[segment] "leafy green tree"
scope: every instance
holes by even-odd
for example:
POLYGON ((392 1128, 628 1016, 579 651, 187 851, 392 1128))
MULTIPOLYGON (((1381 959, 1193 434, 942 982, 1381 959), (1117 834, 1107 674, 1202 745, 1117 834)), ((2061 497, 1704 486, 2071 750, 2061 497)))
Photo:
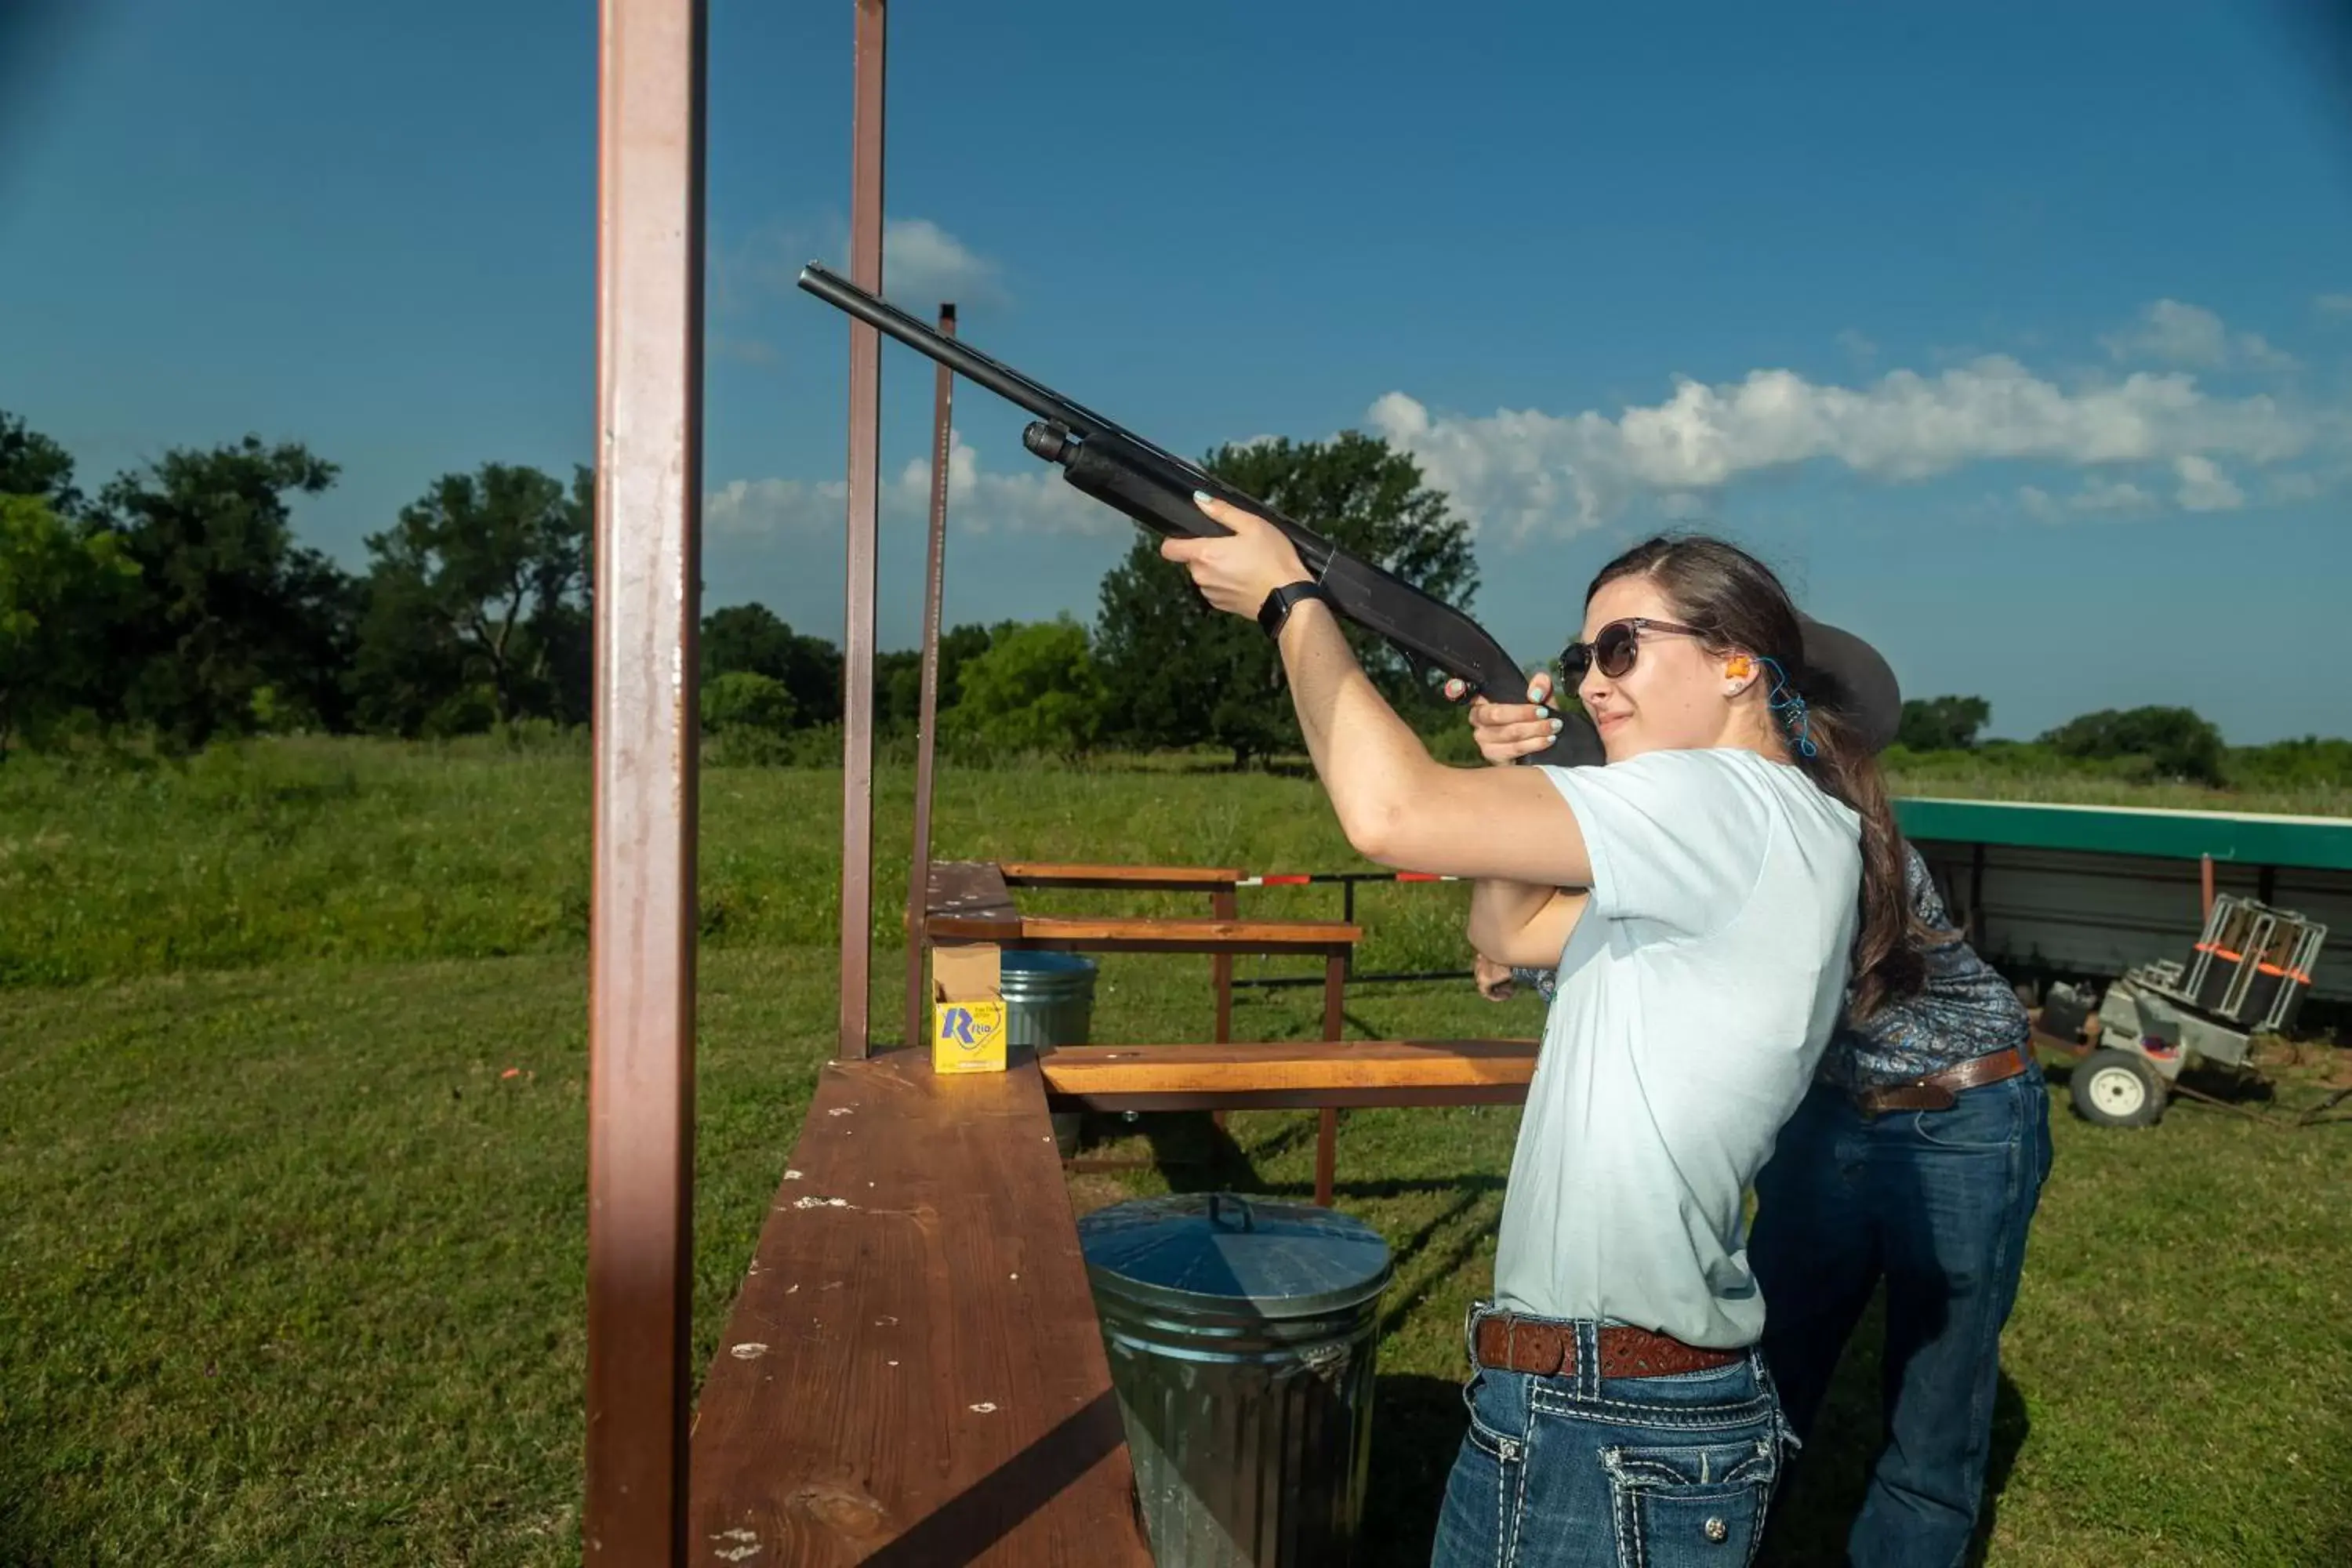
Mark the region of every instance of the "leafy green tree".
POLYGON ((69 707, 100 668, 107 628, 121 612, 137 572, 111 534, 83 534, 56 514, 47 501, 36 495, 0 492, 0 761, 17 739, 33 735, 69 707))
MULTIPOLYGON (((1214 743, 1232 748, 1235 766, 1301 743, 1276 651, 1252 622, 1210 610, 1181 568, 1160 557, 1157 538, 1143 534, 1101 584, 1097 644, 1106 682, 1118 695, 1118 741, 1145 748, 1214 743)), ((1468 529, 1442 493, 1424 485, 1417 464, 1379 438, 1349 430, 1329 442, 1271 442, 1221 447, 1203 460, 1207 469, 1433 595, 1467 611, 1478 585, 1468 529)), ((1387 643, 1350 626, 1346 632, 1369 676, 1409 721, 1423 727, 1460 720, 1387 643)))
POLYGON ((412 575, 377 571, 364 578, 356 646, 349 684, 353 696, 354 723, 368 731, 407 736, 437 736, 482 731, 494 722, 494 708, 486 692, 470 681, 465 649, 440 621, 426 585, 412 575))
POLYGON ((2241 787, 2258 786, 2280 789, 2318 787, 2346 788, 2352 785, 2352 740, 2308 735, 2300 738, 2231 750, 2225 767, 2233 784, 2241 787))
POLYGON ((992 749, 1013 752, 1041 752, 1066 757, 1085 753, 1098 738, 1107 709, 1107 691, 1085 628, 1065 615, 1054 621, 1011 626, 996 635, 987 650, 961 666, 956 703, 942 718, 942 731, 992 749))
MULTIPOLYGON (((920 719, 921 660, 919 648, 882 653, 877 659, 876 694, 878 728, 912 731, 920 719)), ((961 671, 971 660, 988 651, 995 637, 1013 628, 1016 623, 1007 620, 987 626, 971 623, 944 630, 940 635, 937 703, 942 714, 956 702, 961 671)))
POLYGON ((843 715, 843 661, 840 650, 822 638, 797 634, 763 604, 731 605, 705 615, 700 632, 702 676, 706 682, 730 671, 749 671, 780 681, 789 691, 801 721, 814 725, 837 721, 843 715))
MULTIPOLYGON (((472 474, 445 474, 415 502, 402 509, 395 525, 365 540, 373 562, 361 685, 415 675, 484 686, 489 695, 493 721, 503 727, 526 715, 564 718, 558 692, 566 647, 585 627, 591 489, 586 469, 578 473, 572 488, 536 468, 492 462, 472 474)), ((421 691, 394 700, 375 692, 378 706, 409 710, 425 693, 421 691)))
POLYGON ((1947 695, 1925 700, 1907 700, 1903 702, 1896 742, 1914 752, 1963 751, 1974 748, 1979 732, 1990 718, 1990 704, 1982 698, 1947 695))
POLYGON ((84 500, 73 482, 74 464, 72 458, 58 443, 42 433, 29 429, 22 417, 0 409, 0 495, 27 496, 44 500, 56 516, 70 520, 80 514, 84 500))
POLYGON ((270 446, 249 437, 207 450, 172 448, 160 461, 121 474, 101 492, 96 532, 112 535, 141 574, 134 602, 110 639, 112 716, 151 725, 165 744, 192 749, 222 733, 251 733, 269 721, 340 728, 348 713, 341 678, 350 662, 360 595, 356 583, 321 553, 295 543, 289 497, 322 492, 333 484, 338 467, 292 442, 270 446))
POLYGON ((715 732, 743 729, 781 736, 792 731, 797 714, 791 693, 782 681, 751 670, 733 670, 719 675, 702 689, 700 712, 703 727, 715 732))
POLYGON ((2105 710, 2078 717, 2038 737, 2041 742, 2064 756, 2088 759, 2146 758, 2161 776, 2220 785, 2225 782, 2226 746, 2217 728, 2187 707, 2147 706, 2125 710, 2105 710))

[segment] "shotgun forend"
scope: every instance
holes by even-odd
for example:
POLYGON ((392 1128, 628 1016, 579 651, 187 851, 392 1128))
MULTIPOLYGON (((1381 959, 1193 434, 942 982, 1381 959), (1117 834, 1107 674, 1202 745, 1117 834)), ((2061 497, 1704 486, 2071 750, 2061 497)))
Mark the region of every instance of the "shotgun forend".
MULTIPOLYGON (((1524 702, 1528 673, 1483 627, 1460 610, 1345 550, 1203 469, 934 328, 813 262, 798 275, 799 287, 1038 416, 1024 432, 1023 443, 1033 455, 1061 468, 1066 482, 1161 536, 1202 537, 1229 531, 1204 516, 1192 500, 1201 490, 1265 519, 1290 538, 1307 569, 1317 575, 1337 611, 1423 665, 1463 680, 1491 701, 1524 702)), ((1580 711, 1569 710, 1563 730, 1549 749, 1521 761, 1566 765, 1596 764, 1603 760, 1598 735, 1580 711)))

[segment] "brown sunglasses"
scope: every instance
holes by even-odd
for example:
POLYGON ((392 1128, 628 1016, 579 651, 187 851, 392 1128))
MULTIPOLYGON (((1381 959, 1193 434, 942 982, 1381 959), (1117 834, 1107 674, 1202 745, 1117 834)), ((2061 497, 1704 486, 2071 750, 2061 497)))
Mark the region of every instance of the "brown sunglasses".
POLYGON ((1580 640, 1567 645, 1559 660, 1567 686, 1580 685, 1588 669, 1596 663, 1603 675, 1612 679, 1621 678, 1634 666, 1639 637, 1645 632, 1675 633, 1703 637, 1709 634, 1689 626, 1641 617, 1631 617, 1607 623, 1590 642, 1580 640))

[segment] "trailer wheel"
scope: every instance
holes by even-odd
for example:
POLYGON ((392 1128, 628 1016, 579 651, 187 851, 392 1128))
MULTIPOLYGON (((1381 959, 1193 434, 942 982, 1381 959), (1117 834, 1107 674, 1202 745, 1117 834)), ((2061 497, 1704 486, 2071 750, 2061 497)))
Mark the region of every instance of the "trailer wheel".
POLYGON ((2070 1095, 2074 1110, 2094 1125, 2135 1128, 2154 1125, 2162 1115, 2166 1100, 2164 1084, 2152 1068, 2137 1054, 2111 1047, 2093 1051, 2072 1068, 2070 1095))

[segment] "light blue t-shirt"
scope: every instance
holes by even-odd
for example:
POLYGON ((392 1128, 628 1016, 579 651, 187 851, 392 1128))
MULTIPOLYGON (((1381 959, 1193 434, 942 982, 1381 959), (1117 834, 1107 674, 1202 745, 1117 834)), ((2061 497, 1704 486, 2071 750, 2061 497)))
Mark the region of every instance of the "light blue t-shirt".
POLYGON ((1500 1226, 1495 1283, 1497 1305, 1520 1313, 1630 1323, 1705 1347, 1744 1348, 1760 1336, 1766 1309, 1748 1265, 1742 1197, 1807 1089, 1839 1016, 1849 978, 1861 868, 1858 816, 1791 767, 1741 748, 1659 751, 1601 767, 1544 768, 1577 816, 1593 867, 1590 900, 1564 951, 1517 1144, 1500 1226))

